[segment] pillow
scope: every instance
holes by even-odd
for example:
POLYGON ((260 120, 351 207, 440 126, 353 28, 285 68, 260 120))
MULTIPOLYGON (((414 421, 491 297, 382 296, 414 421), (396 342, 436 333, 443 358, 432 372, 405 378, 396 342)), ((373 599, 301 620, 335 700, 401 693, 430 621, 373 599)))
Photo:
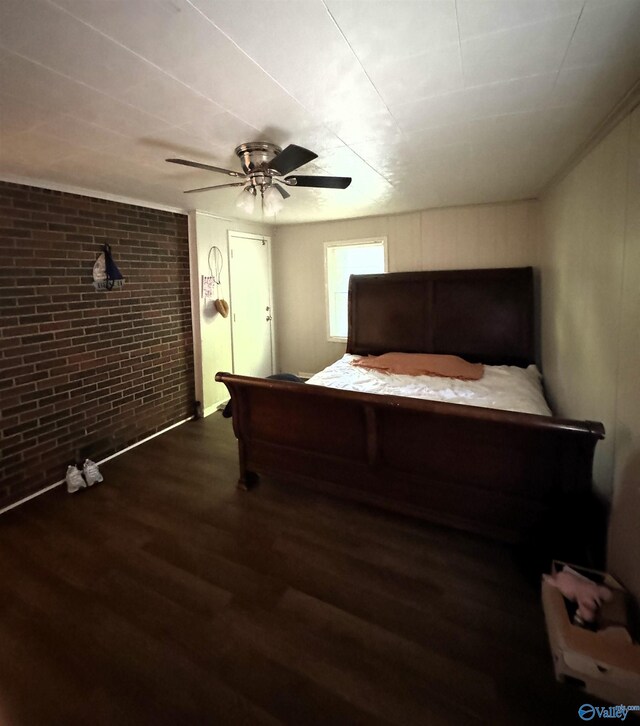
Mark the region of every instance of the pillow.
POLYGON ((477 380, 483 377, 484 367, 481 363, 472 364, 457 356, 433 354, 417 354, 392 352, 377 356, 369 356, 352 361, 352 365, 365 368, 380 370, 387 373, 410 375, 429 375, 469 380, 477 380))

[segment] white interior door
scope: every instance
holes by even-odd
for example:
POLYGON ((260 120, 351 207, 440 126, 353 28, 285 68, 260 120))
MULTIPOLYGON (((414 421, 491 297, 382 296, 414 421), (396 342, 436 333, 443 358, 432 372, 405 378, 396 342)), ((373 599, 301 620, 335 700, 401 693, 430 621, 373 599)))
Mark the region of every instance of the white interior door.
POLYGON ((271 288, 270 238, 243 233, 229 232, 230 302, 233 355, 233 372, 237 374, 264 377, 273 374, 272 310, 271 288))

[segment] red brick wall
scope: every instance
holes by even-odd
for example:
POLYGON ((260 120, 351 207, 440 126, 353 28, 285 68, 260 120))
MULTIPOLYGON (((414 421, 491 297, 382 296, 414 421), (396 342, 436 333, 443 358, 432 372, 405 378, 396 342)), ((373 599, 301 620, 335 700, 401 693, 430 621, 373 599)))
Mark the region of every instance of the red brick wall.
POLYGON ((68 465, 83 455, 98 460, 192 414, 194 394, 193 357, 190 302, 187 217, 177 214, 54 191, 0 182, 0 450, 0 508, 63 478, 68 465), (121 290, 95 291, 92 285, 92 266, 104 243, 110 243, 114 260, 127 281, 121 290))

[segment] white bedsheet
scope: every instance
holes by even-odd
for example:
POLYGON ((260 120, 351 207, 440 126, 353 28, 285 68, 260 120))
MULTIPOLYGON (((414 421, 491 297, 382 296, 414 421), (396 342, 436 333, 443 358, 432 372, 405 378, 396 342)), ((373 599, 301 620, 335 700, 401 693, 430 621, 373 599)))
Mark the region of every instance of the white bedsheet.
POLYGON ((483 378, 474 382, 434 376, 414 376, 385 373, 350 365, 350 361, 361 357, 345 354, 342 358, 309 379, 306 383, 367 393, 404 396, 498 409, 544 415, 552 415, 543 395, 540 373, 534 364, 525 369, 513 366, 485 366, 483 378))

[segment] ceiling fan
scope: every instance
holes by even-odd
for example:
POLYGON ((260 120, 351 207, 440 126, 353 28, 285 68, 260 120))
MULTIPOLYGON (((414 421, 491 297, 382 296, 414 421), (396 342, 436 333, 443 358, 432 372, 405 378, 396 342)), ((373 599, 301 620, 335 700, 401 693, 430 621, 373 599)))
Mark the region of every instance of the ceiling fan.
POLYGON ((243 180, 234 182, 187 190, 185 193, 194 193, 229 187, 244 187, 236 203, 238 207, 248 212, 253 211, 256 198, 259 192, 266 213, 276 213, 282 206, 282 200, 291 196, 283 186, 346 189, 353 180, 349 177, 289 175, 292 171, 317 158, 317 154, 302 147, 292 144, 283 149, 277 145, 267 142, 250 142, 239 145, 234 151, 241 161, 243 172, 239 172, 179 158, 168 158, 167 162, 221 173, 243 180))

